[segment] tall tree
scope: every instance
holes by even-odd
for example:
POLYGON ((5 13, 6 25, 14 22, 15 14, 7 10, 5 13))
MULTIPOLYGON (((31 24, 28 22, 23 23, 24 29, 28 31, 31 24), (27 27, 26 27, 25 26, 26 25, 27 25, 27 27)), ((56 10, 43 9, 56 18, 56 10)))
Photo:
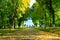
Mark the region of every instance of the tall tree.
POLYGON ((17 15, 19 15, 18 18, 18 27, 19 29, 22 21, 23 21, 25 12, 27 8, 28 8, 30 4, 30 0, 19 0, 18 4, 19 2, 19 5, 17 11, 17 15))
POLYGON ((50 26, 53 25, 51 26, 55 25, 55 19, 54 10, 52 4, 52 0, 46 0, 46 3, 48 8, 51 15, 52 24, 50 24, 50 26))

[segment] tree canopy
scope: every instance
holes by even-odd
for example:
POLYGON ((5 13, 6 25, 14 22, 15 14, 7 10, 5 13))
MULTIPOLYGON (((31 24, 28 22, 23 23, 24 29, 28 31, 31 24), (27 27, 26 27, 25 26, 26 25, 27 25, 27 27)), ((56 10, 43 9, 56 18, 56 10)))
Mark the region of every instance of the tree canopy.
POLYGON ((36 1, 32 6, 30 9, 30 4, 31 0, 0 0, 0 28, 16 28, 18 26, 19 29, 21 25, 21 23, 24 24, 22 23, 25 19, 26 21, 26 18, 31 17, 34 24, 37 25, 39 24, 40 26, 44 25, 45 26, 60 26, 60 4, 59 6, 60 2, 59 0, 36 0, 36 1))

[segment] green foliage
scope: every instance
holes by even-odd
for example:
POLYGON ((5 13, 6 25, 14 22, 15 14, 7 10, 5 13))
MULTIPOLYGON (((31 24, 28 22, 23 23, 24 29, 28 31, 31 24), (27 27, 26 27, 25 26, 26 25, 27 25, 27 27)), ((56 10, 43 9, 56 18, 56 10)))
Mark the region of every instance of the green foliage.
POLYGON ((50 0, 36 0, 36 3, 33 4, 32 8, 29 8, 29 5, 30 5, 30 0, 27 1, 27 0, 0 0, 0 28, 14 28, 15 26, 20 25, 22 23, 22 21, 26 20, 26 18, 31 17, 32 19, 34 24, 43 24, 43 23, 46 24, 46 27, 48 25, 49 26, 49 24, 51 24, 54 21, 56 26, 59 26, 60 25, 60 21, 59 20, 60 20, 60 5, 59 5, 60 4, 60 1, 59 0, 52 0, 51 3, 50 0), (55 17, 52 17, 52 16, 55 16, 55 17), (53 14, 53 13, 55 13, 53 14), (50 9, 51 8, 51 9, 50 9), (54 18, 55 18, 55 19, 54 18), (55 20, 55 21, 54 20, 55 20))
POLYGON ((26 9, 29 5, 29 2, 26 0, 0 0, 0 28, 4 28, 7 27, 5 28, 9 27, 9 28, 13 26, 14 23, 17 23, 14 21, 19 21, 16 19, 20 19, 20 17, 23 17, 22 13, 23 15, 26 9), (25 6, 25 4, 26 4, 26 5, 25 6))

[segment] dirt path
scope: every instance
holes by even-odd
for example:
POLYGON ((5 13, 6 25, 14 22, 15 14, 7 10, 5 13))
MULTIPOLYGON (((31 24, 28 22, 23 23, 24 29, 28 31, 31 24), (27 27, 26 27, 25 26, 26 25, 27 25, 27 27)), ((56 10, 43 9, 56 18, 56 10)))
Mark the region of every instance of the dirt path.
MULTIPOLYGON (((25 29, 20 30, 22 31, 17 31, 13 33, 9 33, 4 36, 0 36, 0 38, 4 39, 2 38, 9 38, 9 40, 13 40, 11 39, 15 40, 19 39, 17 40, 60 40, 60 37, 56 34, 46 32, 42 31, 32 28, 29 28, 25 29)), ((0 39, 0 40, 1 40, 1 39, 0 39)))

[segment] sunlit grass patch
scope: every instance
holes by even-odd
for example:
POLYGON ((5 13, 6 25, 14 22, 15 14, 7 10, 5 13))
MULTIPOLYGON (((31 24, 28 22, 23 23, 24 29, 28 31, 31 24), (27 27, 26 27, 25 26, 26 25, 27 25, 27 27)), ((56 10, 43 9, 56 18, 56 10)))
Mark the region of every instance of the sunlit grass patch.
POLYGON ((40 27, 36 29, 48 32, 55 33, 60 35, 60 27, 54 27, 56 28, 50 27, 48 27, 44 28, 40 27))

